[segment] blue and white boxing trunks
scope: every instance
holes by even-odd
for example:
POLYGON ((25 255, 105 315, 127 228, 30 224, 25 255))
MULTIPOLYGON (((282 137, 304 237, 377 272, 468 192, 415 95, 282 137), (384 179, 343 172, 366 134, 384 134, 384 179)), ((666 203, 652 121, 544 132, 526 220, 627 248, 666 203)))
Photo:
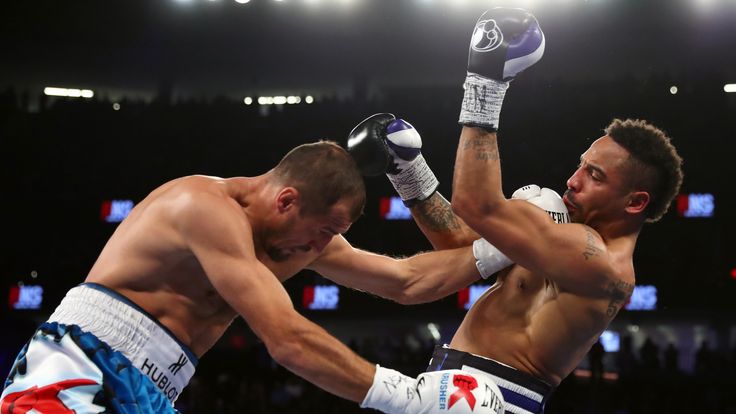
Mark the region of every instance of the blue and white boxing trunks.
POLYGON ((545 404, 554 390, 554 387, 531 375, 491 359, 452 349, 446 345, 442 346, 436 346, 426 372, 454 369, 461 369, 468 372, 475 373, 479 372, 490 376, 499 388, 505 400, 505 414, 543 414, 545 404))
POLYGON ((198 358, 162 325, 141 308, 123 296, 98 284, 85 283, 70 290, 47 322, 40 327, 19 354, 5 383, 0 402, 0 414, 17 414, 31 412, 48 414, 65 413, 176 413, 173 403, 194 374, 198 358))

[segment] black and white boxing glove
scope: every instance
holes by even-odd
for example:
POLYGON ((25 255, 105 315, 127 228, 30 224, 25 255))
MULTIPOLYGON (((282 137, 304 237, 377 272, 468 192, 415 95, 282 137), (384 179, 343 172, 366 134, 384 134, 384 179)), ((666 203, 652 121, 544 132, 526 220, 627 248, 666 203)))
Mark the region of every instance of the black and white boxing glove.
MULTIPOLYGON (((512 199, 518 199, 527 201, 546 211, 555 222, 559 224, 570 222, 568 211, 564 203, 558 193, 551 189, 547 188, 541 188, 537 185, 527 185, 516 190, 512 195, 512 199)), ((482 238, 474 241, 473 246, 473 251, 476 262, 476 266, 481 276, 485 279, 514 263, 511 260, 493 245, 482 238)))
POLYGON ((467 75, 464 85, 464 93, 459 123, 468 126, 482 127, 491 131, 497 130, 502 103, 510 81, 519 73, 539 61, 544 53, 545 41, 543 33, 535 17, 523 9, 498 7, 487 11, 482 14, 475 25, 469 48, 467 75))
POLYGON ((374 176, 384 172, 404 202, 408 207, 416 202, 429 198, 436 190, 439 184, 437 178, 429 167, 421 153, 422 142, 421 137, 411 124, 388 113, 375 114, 358 124, 349 135, 347 145, 348 151, 352 154, 362 173, 368 176, 374 176))
POLYGON ((498 387, 489 376, 479 373, 471 373, 460 370, 450 370, 422 373, 415 379, 402 374, 397 371, 377 366, 372 386, 361 404, 361 408, 373 408, 389 414, 433 414, 437 413, 466 414, 504 414, 505 403, 498 387))

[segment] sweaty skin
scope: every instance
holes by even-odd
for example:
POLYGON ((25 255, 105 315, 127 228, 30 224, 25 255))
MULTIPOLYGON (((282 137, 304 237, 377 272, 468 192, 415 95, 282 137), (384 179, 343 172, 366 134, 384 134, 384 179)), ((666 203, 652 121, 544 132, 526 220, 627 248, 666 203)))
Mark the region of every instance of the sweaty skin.
POLYGON ((351 225, 345 202, 339 201, 327 215, 301 217, 296 212, 280 220, 272 203, 286 210, 296 204, 293 193, 268 184, 264 176, 223 179, 214 177, 192 176, 178 179, 162 185, 138 204, 112 235, 85 281, 102 284, 126 296, 155 317, 199 357, 211 348, 239 314, 265 344, 275 360, 302 377, 335 394, 356 401, 362 401, 372 383, 375 367, 351 352, 348 348, 296 312, 281 283, 305 268, 311 268, 341 284, 366 291, 407 304, 435 300, 450 294, 478 279, 471 248, 424 253, 405 259, 395 259, 354 248, 341 236, 351 225))
MULTIPOLYGON (((501 272, 495 285, 482 296, 468 313, 450 344, 453 348, 492 358, 556 385, 574 369, 632 293, 634 285, 633 251, 643 219, 634 215, 644 208, 630 201, 622 190, 623 178, 620 167, 629 155, 608 136, 597 140, 581 157, 581 164, 569 180, 564 199, 575 224, 554 224, 542 210, 516 200, 506 200, 501 191, 500 169, 496 135, 477 128, 464 127, 458 148, 454 178, 452 209, 471 228, 510 257, 517 264, 501 272)), ((434 244, 443 244, 442 232, 436 231, 434 244)))
POLYGON ((226 179, 200 176, 185 177, 164 184, 139 203, 115 231, 92 268, 86 280, 104 285, 126 296, 155 317, 199 357, 213 346, 237 315, 241 315, 264 343, 275 360, 302 377, 335 394, 356 401, 361 401, 372 383, 375 367, 353 353, 343 344, 297 313, 281 283, 310 263, 335 235, 347 231, 351 223, 346 203, 340 200, 328 214, 300 217, 298 209, 299 200, 293 188, 284 189, 269 183, 267 175, 226 179))
POLYGON ((626 192, 622 167, 630 154, 609 137, 598 139, 581 157, 581 164, 568 180, 564 200, 574 224, 555 224, 541 210, 515 200, 507 200, 501 191, 501 174, 496 134, 477 128, 464 127, 457 150, 452 208, 469 226, 511 258, 517 264, 500 276, 497 283, 468 314, 450 346, 496 359, 556 385, 571 372, 624 304, 634 289, 633 250, 644 219, 642 212, 649 198, 626 192))

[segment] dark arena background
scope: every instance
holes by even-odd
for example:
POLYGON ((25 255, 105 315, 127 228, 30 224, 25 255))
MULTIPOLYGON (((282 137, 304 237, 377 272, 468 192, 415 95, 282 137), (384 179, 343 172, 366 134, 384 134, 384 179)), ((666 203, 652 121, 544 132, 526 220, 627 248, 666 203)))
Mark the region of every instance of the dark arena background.
MULTIPOLYGON (((4 4, 0 28, 0 173, 2 180, 0 273, 4 300, 0 317, 0 370, 4 378, 20 348, 70 288, 82 282, 105 242, 130 209, 158 185, 183 175, 252 176, 267 171, 293 146, 323 138, 343 143, 353 126, 373 112, 391 112, 410 121, 423 136, 425 157, 440 180, 440 191, 449 199, 468 46, 473 24, 482 11, 497 5, 527 8, 536 15, 546 35, 545 58, 513 81, 503 107, 499 137, 506 193, 531 182, 563 192, 581 154, 613 118, 644 118, 666 130, 684 158, 685 178, 679 198, 659 224, 644 227, 635 255, 638 290, 574 373, 565 379, 547 406, 547 413, 736 413, 736 166, 736 1, 730 0, 240 0, 14 1, 4 4)), ((431 304, 405 306, 338 286, 306 270, 285 283, 296 308, 370 360, 414 376, 425 369, 435 343, 448 342, 469 305, 487 286, 480 283, 431 304)), ((248 326, 238 318, 217 345, 201 359, 195 378, 176 403, 181 413, 363 413, 357 404, 333 397, 275 364, 248 326)), ((345 236, 357 247, 397 256, 432 249, 401 205, 386 177, 366 178, 368 197, 365 213, 345 236)))

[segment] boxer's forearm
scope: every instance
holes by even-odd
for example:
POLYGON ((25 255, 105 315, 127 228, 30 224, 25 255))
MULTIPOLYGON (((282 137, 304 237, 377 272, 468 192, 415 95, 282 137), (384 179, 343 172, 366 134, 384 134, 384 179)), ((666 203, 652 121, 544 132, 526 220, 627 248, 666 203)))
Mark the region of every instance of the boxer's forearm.
POLYGON ((455 213, 467 223, 474 230, 478 231, 478 223, 493 212, 506 201, 501 188, 501 176, 500 161, 496 133, 487 131, 481 128, 463 127, 457 151, 453 182, 452 206, 455 213))
POLYGON ((472 246, 420 254, 404 259, 410 270, 411 277, 402 294, 402 304, 414 304, 430 302, 443 298, 479 280, 480 275, 475 263, 472 246))
POLYGON ((354 248, 342 240, 338 240, 325 249, 322 255, 308 267, 339 284, 363 291, 404 304, 424 303, 442 298, 478 280, 480 276, 476 268, 471 246, 455 249, 423 253, 407 258, 399 259, 373 253, 354 248))
POLYGON ((412 216, 420 229, 436 250, 456 248, 471 245, 475 239, 479 238, 478 234, 468 227, 452 210, 450 203, 438 192, 436 192, 427 199, 416 203, 411 209, 412 216))
POLYGON ((325 330, 310 322, 295 312, 293 317, 288 317, 274 323, 284 324, 283 330, 284 336, 268 342, 266 345, 272 357, 280 364, 302 378, 335 395, 356 402, 361 402, 364 398, 372 384, 375 371, 375 365, 363 359, 352 351, 344 344, 329 334, 325 330))

